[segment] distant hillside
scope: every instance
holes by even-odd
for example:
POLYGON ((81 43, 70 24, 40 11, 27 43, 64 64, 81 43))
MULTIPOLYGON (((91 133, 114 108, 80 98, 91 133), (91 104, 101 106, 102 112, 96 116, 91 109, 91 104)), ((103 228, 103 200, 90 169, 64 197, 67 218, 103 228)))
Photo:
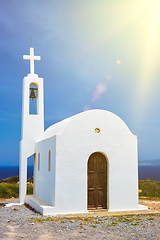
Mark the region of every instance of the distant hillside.
MULTIPOLYGON (((1 180, 0 183, 15 183, 19 182, 19 176, 11 176, 13 177, 6 178, 1 180)), ((27 178, 27 182, 32 182, 33 184, 33 177, 32 177, 28 179, 27 178)))
POLYGON ((139 165, 160 165, 160 159, 156 160, 143 160, 138 162, 139 165))
POLYGON ((19 182, 19 176, 15 176, 11 177, 4 179, 1 180, 0 183, 4 182, 7 183, 15 183, 19 182))
POLYGON ((150 178, 147 179, 149 180, 140 180, 139 183, 139 189, 141 189, 141 191, 139 195, 141 198, 141 196, 150 197, 156 197, 160 198, 160 182, 158 181, 153 180, 150 178))

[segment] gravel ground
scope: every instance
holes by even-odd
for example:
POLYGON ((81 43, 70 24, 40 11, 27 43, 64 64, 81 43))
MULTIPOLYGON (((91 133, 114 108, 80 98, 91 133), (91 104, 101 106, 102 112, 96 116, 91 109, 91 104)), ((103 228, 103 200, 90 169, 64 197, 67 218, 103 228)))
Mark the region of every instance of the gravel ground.
MULTIPOLYGON (((146 215, 108 216, 86 217, 57 217, 49 217, 43 216, 33 211, 24 205, 23 205, 9 207, 0 207, 0 239, 10 239, 8 240, 17 239, 71 239, 136 239, 160 239, 160 214, 146 215)), ((0 201, 1 202, 7 202, 5 201, 0 201)))

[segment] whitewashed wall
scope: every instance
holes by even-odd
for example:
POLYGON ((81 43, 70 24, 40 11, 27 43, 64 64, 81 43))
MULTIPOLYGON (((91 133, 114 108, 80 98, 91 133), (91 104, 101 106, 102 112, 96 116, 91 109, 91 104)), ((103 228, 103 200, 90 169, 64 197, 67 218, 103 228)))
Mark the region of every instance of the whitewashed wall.
MULTIPOLYGON (((52 179, 48 177, 48 173, 46 171, 45 160, 43 160, 43 168, 44 173, 39 172, 36 179, 37 183, 35 192, 38 197, 55 206, 55 213, 64 213, 87 212, 87 162, 90 155, 95 152, 101 152, 108 157, 109 165, 108 187, 109 203, 109 210, 134 210, 138 209, 138 170, 137 147, 137 137, 132 134, 124 122, 117 116, 110 112, 102 110, 91 110, 77 115, 68 120, 64 129, 64 122, 62 123, 63 131, 61 132, 59 123, 59 135, 56 131, 56 163, 55 174, 56 178, 55 183, 53 180, 53 187, 50 186, 52 179), (52 195, 55 196, 55 202, 51 200, 50 191, 56 192, 52 195), (100 128, 100 133, 95 133, 95 128, 100 128)), ((48 146, 52 147, 55 146, 55 137, 53 142, 52 138, 39 142, 39 147, 37 147, 37 151, 42 151, 42 158, 47 156, 48 146)), ((51 127, 47 134, 47 137, 54 135, 55 127, 51 127)))
POLYGON ((20 147, 19 160, 19 174, 20 178, 19 191, 19 197, 20 203, 24 203, 25 202, 26 194, 27 172, 27 158, 33 154, 35 153, 35 144, 37 140, 44 132, 44 106, 43 101, 44 103, 43 96, 43 78, 39 78, 38 75, 34 74, 28 74, 27 77, 24 77, 23 82, 22 106, 22 126, 20 147), (29 114, 29 103, 30 99, 29 96, 30 88, 30 84, 34 84, 36 85, 38 89, 37 102, 37 115, 29 114))
POLYGON ((36 157, 34 169, 34 195, 39 198, 45 201, 49 204, 53 206, 55 206, 55 178, 56 158, 56 138, 55 136, 48 139, 42 141, 36 144, 36 157), (51 152, 51 158, 50 171, 48 171, 48 157, 49 149, 51 152), (38 171, 38 169, 38 153, 40 153, 40 166, 38 171))

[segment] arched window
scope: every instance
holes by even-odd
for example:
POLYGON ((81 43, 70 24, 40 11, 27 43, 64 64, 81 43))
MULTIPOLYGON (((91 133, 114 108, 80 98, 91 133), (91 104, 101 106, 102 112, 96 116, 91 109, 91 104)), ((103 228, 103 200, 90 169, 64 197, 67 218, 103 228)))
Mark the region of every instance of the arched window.
POLYGON ((32 114, 37 115, 37 101, 38 93, 38 89, 35 83, 31 83, 29 89, 29 114, 32 114))

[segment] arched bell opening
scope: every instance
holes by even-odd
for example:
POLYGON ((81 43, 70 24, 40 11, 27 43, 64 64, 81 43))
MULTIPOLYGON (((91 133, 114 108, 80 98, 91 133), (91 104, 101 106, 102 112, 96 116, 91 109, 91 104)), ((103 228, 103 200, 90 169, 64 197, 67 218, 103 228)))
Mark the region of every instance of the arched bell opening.
POLYGON ((108 170, 109 168, 108 163, 108 159, 103 153, 99 152, 93 152, 95 153, 91 154, 88 160, 87 169, 87 193, 88 197, 87 201, 88 209, 108 209, 108 183, 108 170))
POLYGON ((31 83, 29 87, 29 114, 37 115, 38 113, 37 109, 38 105, 38 85, 35 83, 31 83))

